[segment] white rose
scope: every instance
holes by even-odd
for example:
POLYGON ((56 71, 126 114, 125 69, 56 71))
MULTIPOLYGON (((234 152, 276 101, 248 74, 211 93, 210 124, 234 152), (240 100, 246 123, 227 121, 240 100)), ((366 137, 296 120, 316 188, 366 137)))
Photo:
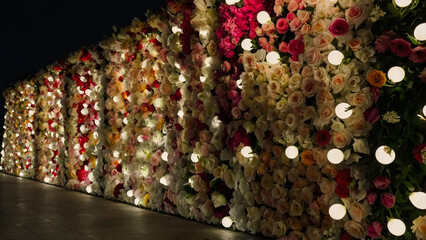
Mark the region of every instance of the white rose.
POLYGON ((368 154, 370 153, 370 149, 368 145, 367 139, 363 138, 354 138, 354 140, 353 147, 355 152, 361 153, 368 154))
POLYGON ((216 191, 212 193, 212 199, 214 207, 217 208, 221 206, 226 206, 227 204, 227 200, 225 196, 221 194, 216 191))

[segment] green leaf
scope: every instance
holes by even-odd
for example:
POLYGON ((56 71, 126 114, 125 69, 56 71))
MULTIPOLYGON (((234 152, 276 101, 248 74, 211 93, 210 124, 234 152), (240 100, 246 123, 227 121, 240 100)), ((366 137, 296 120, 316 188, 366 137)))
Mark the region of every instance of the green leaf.
POLYGON ((411 43, 418 46, 422 45, 423 42, 419 41, 409 34, 407 32, 406 36, 407 34, 407 37, 411 43))
POLYGON ((396 15, 400 15, 400 11, 391 3, 389 3, 387 4, 387 8, 392 14, 396 15))
POLYGON ((409 137, 414 143, 418 144, 422 143, 424 139, 424 136, 421 134, 417 132, 415 132, 409 137))
POLYGON ((315 8, 311 6, 307 6, 305 9, 305 10, 310 12, 313 13, 315 8))
POLYGON ((410 183, 412 182, 404 181, 403 182, 405 186, 406 186, 409 191, 414 191, 414 188, 412 184, 410 183))

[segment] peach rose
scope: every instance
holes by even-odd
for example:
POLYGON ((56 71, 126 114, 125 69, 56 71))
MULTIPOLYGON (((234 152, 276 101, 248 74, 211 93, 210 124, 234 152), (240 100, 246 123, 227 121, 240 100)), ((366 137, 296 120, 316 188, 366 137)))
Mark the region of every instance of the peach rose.
POLYGON ((335 167, 335 166, 329 163, 328 163, 324 164, 324 165, 321 170, 322 173, 332 178, 336 178, 335 177, 337 173, 337 171, 335 167))
POLYGON ((420 216, 413 221, 413 226, 411 226, 412 232, 415 233, 417 238, 420 239, 426 239, 426 216, 420 216))
POLYGON ((349 47, 354 51, 357 51, 361 49, 362 47, 362 39, 360 38, 355 38, 351 39, 348 43, 349 47))
POLYGON ((262 24, 262 29, 265 33, 265 34, 269 36, 273 34, 274 34, 275 30, 275 28, 274 23, 273 23, 269 21, 269 22, 262 24))
POLYGON ((332 137, 332 143, 338 148, 342 148, 344 147, 350 143, 351 139, 350 135, 346 132, 333 132, 332 137))
POLYGON ((318 166, 308 166, 306 172, 306 176, 308 181, 312 182, 316 182, 320 180, 321 178, 321 174, 318 166))
POLYGON ((293 33, 294 32, 298 30, 302 25, 303 24, 302 20, 297 17, 296 17, 289 23, 290 29, 293 33))
POLYGON ((328 22, 324 19, 320 19, 312 21, 311 26, 312 24, 311 31, 312 33, 316 33, 323 32, 326 30, 328 26, 328 22))
POLYGON ((318 91, 315 97, 317 104, 317 105, 321 106, 325 105, 328 106, 332 106, 334 103, 334 98, 330 91, 321 89, 321 90, 318 91))
POLYGON ((289 12, 293 12, 297 10, 299 7, 299 5, 297 1, 295 0, 291 0, 288 2, 287 9, 289 12))
POLYGON ((337 185, 338 184, 334 181, 329 179, 323 178, 322 178, 319 185, 321 192, 324 194, 330 195, 334 193, 337 185))
POLYGON ((302 92, 298 91, 294 91, 296 92, 291 93, 288 98, 288 104, 292 107, 296 107, 300 106, 305 103, 305 98, 302 92))
POLYGON ((302 64, 301 63, 297 61, 289 60, 290 64, 290 69, 292 74, 295 75, 295 74, 299 74, 300 71, 302 67, 302 64))
POLYGON ((339 73, 335 75, 334 75, 331 80, 331 87, 333 91, 334 94, 336 94, 340 92, 346 84, 346 77, 343 73, 339 73))
POLYGON ((301 73, 300 73, 302 77, 312 77, 314 73, 314 68, 311 66, 304 66, 301 71, 301 73))
POLYGON ((367 212, 364 205, 358 202, 354 201, 355 202, 352 202, 348 210, 349 213, 352 219, 357 222, 361 222, 367 215, 367 212))
POLYGON ((301 18, 302 23, 306 23, 310 20, 311 14, 311 12, 304 10, 299 10, 296 15, 300 20, 301 18))
POLYGON ((335 115, 335 109, 329 106, 320 106, 318 110, 318 113, 319 117, 315 123, 315 125, 321 127, 329 123, 332 117, 333 118, 335 115))

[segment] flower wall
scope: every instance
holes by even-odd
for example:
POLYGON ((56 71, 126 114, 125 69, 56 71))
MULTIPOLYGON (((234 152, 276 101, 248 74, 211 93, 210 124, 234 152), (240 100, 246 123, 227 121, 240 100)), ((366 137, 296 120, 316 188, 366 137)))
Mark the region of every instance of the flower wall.
POLYGON ((135 19, 130 26, 120 29, 114 28, 114 34, 95 46, 83 48, 62 62, 53 64, 37 74, 34 80, 23 82, 4 92, 6 100, 5 130, 1 168, 5 172, 44 181, 139 206, 233 229, 280 239, 394 239, 402 236, 407 239, 426 239, 426 146, 424 138, 426 131, 425 22, 419 15, 426 9, 426 3, 418 0, 397 0, 393 2, 377 0, 274 0, 178 1, 168 0, 166 12, 148 14, 145 22, 135 19))
POLYGON ((65 181, 64 170, 65 139, 64 118, 65 110, 63 106, 65 97, 63 64, 56 63, 47 67, 46 69, 39 72, 36 77, 38 84, 37 104, 38 112, 36 121, 37 123, 37 135, 35 139, 37 147, 37 154, 38 168, 36 172, 36 180, 63 186, 65 181))

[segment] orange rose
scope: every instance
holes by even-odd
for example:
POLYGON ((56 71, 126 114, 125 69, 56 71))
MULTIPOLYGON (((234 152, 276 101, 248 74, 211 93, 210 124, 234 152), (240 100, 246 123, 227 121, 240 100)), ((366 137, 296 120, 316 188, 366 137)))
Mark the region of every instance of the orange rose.
POLYGON ((313 152, 309 150, 306 150, 302 152, 301 156, 301 160, 304 165, 309 166, 314 164, 315 162, 313 155, 313 152))
POLYGON ((373 70, 368 74, 367 78, 368 82, 373 86, 381 88, 379 87, 381 87, 385 84, 386 80, 386 76, 385 75, 382 71, 377 70, 373 70))

